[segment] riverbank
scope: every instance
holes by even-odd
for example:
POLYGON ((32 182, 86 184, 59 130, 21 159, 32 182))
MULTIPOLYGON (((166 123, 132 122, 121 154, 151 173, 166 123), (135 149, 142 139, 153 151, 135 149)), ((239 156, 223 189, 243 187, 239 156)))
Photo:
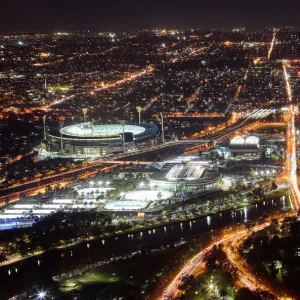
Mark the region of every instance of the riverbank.
MULTIPOLYGON (((225 209, 218 210, 214 210, 206 213, 184 217, 179 217, 175 219, 171 220, 166 220, 145 225, 141 225, 137 224, 132 228, 117 232, 113 233, 109 233, 99 236, 93 236, 77 242, 66 245, 59 246, 52 250, 44 252, 40 250, 36 251, 31 255, 23 257, 19 255, 11 258, 1 264, 0 269, 5 266, 12 265, 16 263, 20 262, 33 257, 38 257, 44 254, 52 251, 56 249, 64 249, 78 245, 84 243, 88 243, 97 240, 101 240, 105 241, 105 239, 113 237, 117 238, 123 235, 133 234, 139 232, 150 230, 150 229, 155 231, 156 229, 192 221, 209 217, 229 211, 236 211, 246 207, 252 206, 259 203, 263 202, 264 200, 259 200, 251 203, 247 203, 243 202, 229 207, 225 209)), ((266 195, 266 202, 269 201, 276 197, 287 196, 289 195, 289 191, 286 189, 277 189, 266 195)))

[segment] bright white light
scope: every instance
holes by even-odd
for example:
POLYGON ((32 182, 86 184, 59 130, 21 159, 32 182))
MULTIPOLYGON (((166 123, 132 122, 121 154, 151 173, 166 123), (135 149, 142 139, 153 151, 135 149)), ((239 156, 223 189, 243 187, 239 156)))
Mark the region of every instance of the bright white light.
POLYGON ((265 174, 264 173, 264 171, 261 171, 261 175, 265 174))
POLYGON ((92 182, 91 180, 90 185, 93 186, 94 184, 93 180, 92 182))
POLYGON ((142 182, 138 185, 141 187, 142 187, 146 184, 143 182, 142 182))
POLYGON ((40 299, 44 299, 46 294, 44 291, 40 291, 38 294, 38 298, 40 299))
POLYGON ((165 48, 166 46, 165 42, 164 44, 163 42, 162 47, 165 48))
POLYGON ((104 182, 100 181, 98 183, 99 185, 103 185, 101 184, 104 182))
POLYGON ((106 185, 109 185, 111 183, 108 181, 107 180, 106 185))
POLYGON ((255 172, 256 177, 258 174, 258 172, 255 172))
POLYGON ((274 170, 272 170, 272 172, 274 175, 276 171, 274 170))
POLYGON ((269 170, 265 171, 268 173, 266 174, 270 174, 270 171, 269 170))
POLYGON ((122 197, 126 194, 123 192, 119 195, 122 197))
POLYGON ((18 45, 23 45, 24 43, 22 41, 18 41, 18 45))

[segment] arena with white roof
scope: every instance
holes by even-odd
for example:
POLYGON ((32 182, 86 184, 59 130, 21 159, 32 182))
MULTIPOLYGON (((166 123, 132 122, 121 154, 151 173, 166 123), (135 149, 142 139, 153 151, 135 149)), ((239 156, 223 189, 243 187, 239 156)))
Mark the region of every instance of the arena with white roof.
POLYGON ((207 165, 206 166, 199 162, 190 162, 185 164, 184 163, 175 165, 169 170, 165 171, 161 171, 153 173, 150 178, 150 183, 153 188, 159 190, 177 191, 197 193, 217 188, 221 177, 220 173, 218 171, 214 170, 207 165))
POLYGON ((250 135, 245 137, 241 136, 236 136, 229 141, 230 142, 226 141, 217 148, 217 152, 221 155, 224 155, 225 157, 239 155, 259 155, 263 152, 267 150, 265 143, 258 138, 257 136, 250 135))

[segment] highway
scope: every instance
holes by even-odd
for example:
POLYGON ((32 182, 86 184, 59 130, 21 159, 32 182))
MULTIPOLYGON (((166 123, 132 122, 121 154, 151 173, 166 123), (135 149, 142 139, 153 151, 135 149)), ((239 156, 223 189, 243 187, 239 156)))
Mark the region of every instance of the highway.
MULTIPOLYGON (((285 116, 287 120, 287 130, 286 161, 286 167, 289 177, 290 189, 292 198, 294 205, 294 209, 298 212, 300 205, 300 195, 297 177, 297 137, 295 127, 295 110, 294 105, 291 104, 288 111, 286 111, 285 116)), ((286 86, 286 91, 289 102, 292 102, 292 91, 290 83, 290 78, 286 67, 288 62, 284 61, 282 63, 283 68, 283 72, 286 86)))
POLYGON ((295 210, 298 211, 300 206, 300 194, 298 185, 297 174, 297 152, 296 154, 297 149, 296 140, 297 140, 295 126, 295 117, 294 106, 292 105, 291 104, 289 112, 287 112, 288 116, 287 115, 288 121, 288 126, 287 135, 286 166, 289 176, 291 194, 295 210))

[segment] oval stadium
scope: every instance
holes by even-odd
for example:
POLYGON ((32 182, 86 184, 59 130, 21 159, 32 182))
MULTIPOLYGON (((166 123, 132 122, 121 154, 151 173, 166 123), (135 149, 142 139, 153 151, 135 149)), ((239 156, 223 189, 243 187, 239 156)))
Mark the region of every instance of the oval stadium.
POLYGON ((91 156, 104 156, 108 154, 117 153, 134 150, 136 145, 140 143, 154 143, 159 130, 154 123, 134 125, 136 124, 117 124, 95 125, 89 122, 63 127, 59 130, 52 130, 48 132, 42 148, 48 152, 59 152, 62 154, 70 156, 78 156, 82 155, 91 156))

